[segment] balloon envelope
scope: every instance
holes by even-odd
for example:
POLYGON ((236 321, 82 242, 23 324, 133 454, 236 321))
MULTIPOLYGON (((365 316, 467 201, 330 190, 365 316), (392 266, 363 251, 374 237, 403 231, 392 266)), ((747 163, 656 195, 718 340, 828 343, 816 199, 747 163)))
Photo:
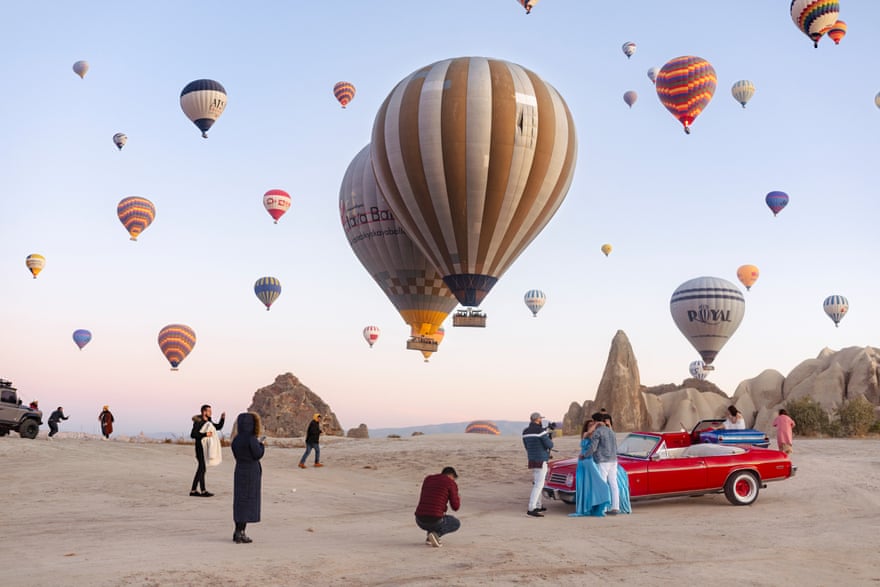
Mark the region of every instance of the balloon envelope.
POLYGON ((734 83, 731 89, 731 92, 734 98, 745 108, 748 101, 751 99, 755 92, 755 86, 750 80, 741 80, 734 83))
POLYGON ((473 433, 495 435, 500 435, 500 431, 498 427, 494 422, 486 420, 477 420, 468 424, 465 430, 465 433, 473 433))
POLYGON ((80 350, 89 343, 92 338, 92 335, 90 331, 85 329, 78 329, 74 331, 72 336, 75 343, 80 350))
POLYGON ((536 317, 541 308, 546 304, 546 296, 544 292, 536 289, 533 289, 526 292, 524 296, 524 303, 533 314, 533 317, 536 317))
POLYGON ((633 104, 637 101, 638 97, 638 93, 632 90, 628 90, 630 91, 625 92, 623 96, 624 102, 631 108, 633 104))
POLYGON ((120 151, 127 142, 127 136, 123 133, 117 133, 113 135, 113 142, 120 151))
POLYGON ((622 45, 622 50, 628 59, 636 52, 637 47, 636 43, 632 42, 627 42, 622 45))
POLYGON ((39 254, 31 254, 26 257, 26 266, 32 274, 34 279, 36 279, 37 275, 41 272, 45 265, 46 260, 44 256, 39 254))
POLYGON ((223 112, 227 104, 227 94, 225 88, 218 82, 208 79, 200 79, 191 82, 184 87, 180 95, 180 105, 185 114, 202 132, 202 137, 207 139, 207 132, 223 112))
POLYGON ((362 332, 364 339, 368 342, 370 349, 377 340, 380 334, 380 329, 376 326, 368 326, 364 328, 362 332))
POLYGON ((266 307, 268 312, 273 302, 277 300, 281 293, 281 283, 276 277, 261 277, 254 283, 254 292, 257 297, 266 307))
POLYGON ((351 82, 340 81, 335 84, 333 90, 334 95, 344 109, 350 101, 355 97, 355 87, 351 82))
POLYGON ((156 212, 155 207, 151 201, 145 198, 133 196, 123 198, 118 204, 117 209, 117 214, 118 218, 130 235, 130 240, 136 241, 138 236, 154 221, 156 212))
POLYGON ((676 289, 671 298, 670 309, 674 322, 699 353, 706 365, 711 365, 718 353, 737 329, 744 315, 745 301, 742 292, 732 283, 718 277, 699 277, 685 282, 676 289))
POLYGON ((765 200, 766 205, 769 207, 775 216, 789 204, 789 197, 785 192, 779 191, 771 191, 766 195, 765 200))
POLYGON ((291 197, 286 191, 278 189, 273 189, 266 192, 263 197, 263 205, 276 224, 280 218, 288 211, 291 205, 291 197))
POLYGON ((844 296, 838 295, 831 295, 826 298, 823 303, 823 309, 825 312, 834 323, 837 328, 840 322, 849 310, 849 302, 844 296))
POLYGON ((699 380, 706 380, 708 376, 708 373, 705 369, 705 363, 701 360, 697 360, 690 363, 689 368, 689 372, 692 378, 699 380))
POLYGON ((717 83, 715 70, 709 62, 699 57, 691 56, 681 56, 671 60, 662 67, 655 82, 656 91, 661 102, 682 124, 686 133, 690 133, 690 126, 710 102, 714 94, 717 83))
POLYGON ((517 0, 519 4, 523 6, 527 14, 529 14, 533 6, 537 4, 539 0, 517 0))
POLYGON ((844 38, 847 32, 847 26, 845 22, 841 20, 838 20, 827 33, 829 37, 833 40, 836 45, 844 38))
POLYGON ((449 288, 463 306, 478 306, 490 289, 549 221, 566 196, 573 175, 577 147, 573 120, 565 102, 555 89, 529 70, 509 62, 477 57, 465 57, 445 60, 423 67, 401 81, 381 106, 374 120, 371 149, 376 180, 396 219, 440 273, 449 288))
POLYGON ((186 358, 193 348, 196 342, 196 335, 192 328, 183 324, 169 324, 161 329, 158 336, 158 344, 163 354, 170 364, 173 371, 178 369, 178 365, 186 358))
POLYGON ((355 255, 411 329, 412 336, 428 336, 436 333, 448 315, 457 306, 457 301, 443 281, 443 277, 433 266, 400 225, 378 187, 372 170, 370 145, 366 145, 352 160, 343 177, 339 194, 339 209, 343 231, 355 255))
POLYGON ((607 257, 613 249, 611 244, 606 243, 601 246, 601 250, 603 254, 607 257))
POLYGON ((73 70, 81 79, 85 76, 89 69, 89 65, 87 61, 82 60, 76 61, 73 65, 73 70))
POLYGON ((831 0, 792 0, 790 7, 791 18, 796 26, 814 42, 814 47, 817 47, 821 36, 832 28, 838 20, 839 10, 839 2, 831 0))
POLYGON ((652 67, 647 71, 647 75, 651 82, 654 83, 656 82, 656 78, 660 70, 660 68, 656 67, 652 67))
POLYGON ((758 266, 747 264, 740 266, 737 270, 737 276, 741 283, 749 290, 752 285, 756 282, 759 276, 759 271, 758 266))

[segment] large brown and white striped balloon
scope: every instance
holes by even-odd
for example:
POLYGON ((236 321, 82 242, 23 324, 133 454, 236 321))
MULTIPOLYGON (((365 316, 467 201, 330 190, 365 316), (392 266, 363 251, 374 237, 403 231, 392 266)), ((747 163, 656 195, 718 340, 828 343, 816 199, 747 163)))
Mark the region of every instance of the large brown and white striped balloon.
POLYGON ((506 61, 476 57, 465 57, 441 61, 419 69, 400 82, 381 105, 374 122, 371 147, 375 177, 398 222, 444 277, 444 281, 462 305, 477 306, 500 277, 547 224, 564 199, 573 177, 577 146, 574 124, 565 101, 554 88, 528 69, 506 61))

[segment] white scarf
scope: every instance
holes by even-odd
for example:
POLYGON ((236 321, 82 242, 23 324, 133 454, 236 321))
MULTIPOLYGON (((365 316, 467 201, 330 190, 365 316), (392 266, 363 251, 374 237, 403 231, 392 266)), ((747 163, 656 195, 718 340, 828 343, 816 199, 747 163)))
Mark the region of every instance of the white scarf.
POLYGON ((217 432, 212 422, 207 421, 199 431, 204 434, 213 433, 209 436, 206 436, 201 439, 206 459, 207 466, 218 466, 222 461, 221 442, 217 436, 217 432))

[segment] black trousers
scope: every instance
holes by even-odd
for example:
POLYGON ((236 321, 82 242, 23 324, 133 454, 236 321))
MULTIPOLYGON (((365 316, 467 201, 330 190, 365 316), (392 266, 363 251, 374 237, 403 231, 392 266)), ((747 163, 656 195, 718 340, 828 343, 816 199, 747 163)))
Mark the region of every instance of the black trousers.
POLYGON ((195 491, 199 485, 202 492, 206 491, 205 483, 206 465, 204 454, 197 453, 196 456, 198 462, 198 466, 192 483, 191 491, 195 491))
POLYGON ((48 436, 51 437, 58 433, 58 423, 53 421, 49 421, 48 423, 50 430, 48 436))

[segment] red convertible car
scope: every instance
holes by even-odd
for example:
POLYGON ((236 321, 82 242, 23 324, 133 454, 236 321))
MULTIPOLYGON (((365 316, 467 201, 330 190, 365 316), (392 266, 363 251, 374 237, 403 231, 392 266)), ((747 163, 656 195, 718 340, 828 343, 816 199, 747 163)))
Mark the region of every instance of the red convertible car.
MULTIPOLYGON (((769 482, 787 479, 796 474, 796 468, 783 452, 748 444, 734 445, 698 441, 704 431, 698 427, 692 432, 631 432, 618 446, 618 462, 628 474, 631 501, 723 493, 733 505, 751 505, 757 498, 760 490, 769 482)), ((573 504, 575 500, 577 458, 551 462, 545 481, 544 493, 549 497, 573 504)))

